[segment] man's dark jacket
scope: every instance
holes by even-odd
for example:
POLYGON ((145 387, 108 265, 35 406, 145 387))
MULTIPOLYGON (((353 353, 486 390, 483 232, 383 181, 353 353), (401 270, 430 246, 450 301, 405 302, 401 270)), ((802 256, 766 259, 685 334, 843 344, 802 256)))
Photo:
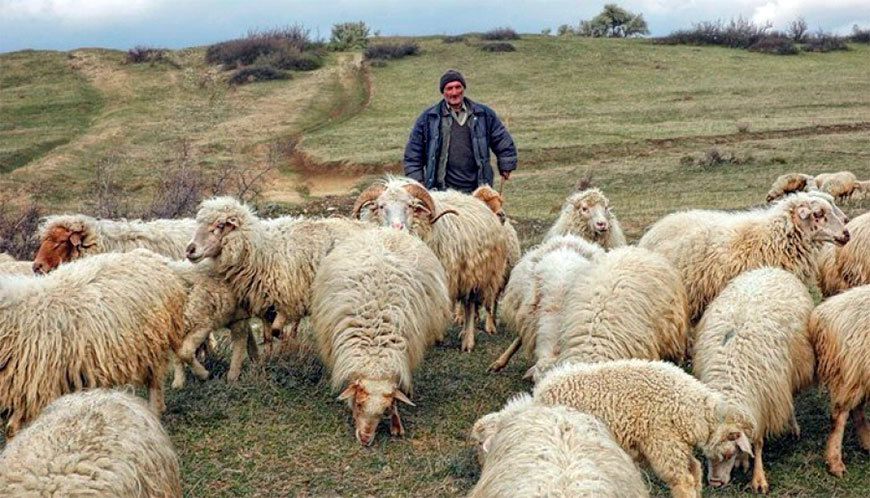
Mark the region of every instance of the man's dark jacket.
MULTIPOLYGON (((473 153, 478 169, 477 185, 493 185, 493 172, 490 166, 490 148, 496 154, 498 171, 513 171, 517 165, 517 151, 512 138, 493 110, 484 105, 476 103, 466 98, 465 103, 470 115, 467 122, 471 127, 473 153)), ((437 167, 442 140, 441 133, 441 116, 449 114, 446 102, 443 100, 424 111, 417 120, 411 132, 404 154, 404 165, 405 175, 424 184, 427 189, 435 189, 437 167)))

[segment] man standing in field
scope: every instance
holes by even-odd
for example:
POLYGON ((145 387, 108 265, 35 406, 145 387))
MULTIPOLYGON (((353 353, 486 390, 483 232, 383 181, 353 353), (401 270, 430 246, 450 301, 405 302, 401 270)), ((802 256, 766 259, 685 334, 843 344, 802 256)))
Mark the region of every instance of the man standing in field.
POLYGON ((491 108, 465 98, 466 83, 462 74, 451 68, 441 77, 439 88, 444 98, 423 112, 416 121, 410 135, 404 154, 404 171, 407 176, 425 185, 428 189, 439 190, 454 189, 468 194, 481 185, 493 185, 494 174, 490 162, 490 148, 496 157, 499 174, 506 180, 517 166, 517 152, 512 137, 491 108))

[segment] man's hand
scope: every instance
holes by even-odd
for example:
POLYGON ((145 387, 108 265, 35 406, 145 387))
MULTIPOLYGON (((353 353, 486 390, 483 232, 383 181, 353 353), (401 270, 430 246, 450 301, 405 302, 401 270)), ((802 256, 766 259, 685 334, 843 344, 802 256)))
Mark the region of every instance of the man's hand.
POLYGON ((512 171, 500 171, 500 175, 504 180, 508 180, 510 176, 511 172, 512 171))

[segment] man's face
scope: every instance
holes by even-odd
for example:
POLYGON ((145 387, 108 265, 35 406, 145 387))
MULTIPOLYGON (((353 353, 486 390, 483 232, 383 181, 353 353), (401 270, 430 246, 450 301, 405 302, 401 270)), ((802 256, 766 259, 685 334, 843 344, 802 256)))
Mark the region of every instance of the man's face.
POLYGON ((457 81, 452 81, 445 85, 443 93, 444 98, 450 107, 460 107, 464 96, 464 88, 461 82, 457 81))

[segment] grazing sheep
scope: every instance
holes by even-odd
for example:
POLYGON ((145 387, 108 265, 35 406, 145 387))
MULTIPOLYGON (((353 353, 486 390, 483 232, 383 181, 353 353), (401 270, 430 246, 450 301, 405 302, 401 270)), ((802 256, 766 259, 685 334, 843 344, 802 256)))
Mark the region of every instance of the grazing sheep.
MULTIPOLYGON (((813 378, 814 356, 807 332, 807 323, 814 303, 806 287, 792 274, 782 269, 766 267, 743 273, 730 282, 708 307, 697 327, 693 371, 696 377, 709 387, 721 393, 726 400, 746 413, 751 423, 747 429, 754 451, 754 468, 751 487, 754 491, 767 493, 769 488, 762 461, 762 453, 765 438, 779 434, 789 427, 799 434, 794 415, 793 394, 810 384, 813 378)), ((708 481, 713 486, 728 485, 734 462, 749 455, 723 455, 721 460, 708 460, 708 481)))
POLYGON ((141 249, 126 253, 111 253, 99 255, 66 265, 43 277, 0 276, 0 388, 0 409, 8 410, 7 434, 14 435, 24 423, 34 418, 44 406, 61 395, 87 388, 131 384, 148 387, 152 408, 160 414, 164 408, 162 385, 169 350, 177 351, 183 337, 183 311, 188 291, 185 281, 178 277, 165 257, 141 249))
POLYGON ((835 242, 842 245, 849 240, 849 233, 835 207, 823 197, 814 194, 798 193, 787 196, 766 209, 732 213, 717 211, 693 210, 670 214, 654 224, 641 239, 638 246, 663 254, 679 271, 685 284, 690 305, 690 316, 693 322, 697 321, 708 304, 732 278, 747 270, 768 266, 779 267, 794 273, 807 284, 816 280, 819 255, 825 244, 835 242))
POLYGON ((629 496, 635 498, 641 498, 649 495, 643 479, 636 465, 615 441, 607 426, 595 417, 560 406, 535 406, 528 394, 512 399, 502 411, 485 417, 497 417, 494 428, 488 432, 482 446, 483 461, 480 479, 468 496, 478 498, 538 497, 551 496, 596 498, 629 496))
POLYGON ((515 267, 501 300, 500 319, 509 329, 515 331, 519 337, 489 367, 489 371, 496 372, 502 370, 522 344, 529 359, 538 358, 548 354, 558 336, 558 327, 561 322, 561 303, 564 299, 564 294, 573 282, 575 273, 581 271, 588 266, 588 262, 603 255, 605 251, 596 244, 574 235, 565 235, 552 238, 527 252, 515 267), (540 332, 542 322, 544 331, 540 332), (542 300, 546 301, 542 307, 542 300))
MULTIPOLYGON (((388 177, 385 181, 371 186, 358 197, 353 208, 353 216, 359 219, 407 231, 421 238, 433 251, 444 267, 448 277, 448 288, 451 299, 462 303, 465 322, 460 333, 463 351, 471 351, 474 346, 478 304, 492 310, 505 282, 508 248, 507 232, 487 206, 477 198, 455 191, 429 193, 423 186, 411 179, 388 177), (444 216, 451 212, 455 216, 444 216)), ((491 312, 487 317, 485 330, 492 335, 496 332, 495 317, 491 312)))
POLYGON ((561 235, 573 234, 594 242, 607 250, 626 245, 626 241, 618 220, 609 208, 609 201, 599 189, 591 188, 574 193, 565 200, 559 216, 545 236, 545 240, 561 235))
POLYGON ((231 287, 237 299, 252 316, 263 316, 273 305, 278 313, 272 324, 272 330, 282 330, 286 322, 296 323, 308 313, 312 282, 321 260, 339 240, 353 233, 367 229, 367 224, 336 218, 311 220, 290 218, 274 221, 259 219, 249 207, 230 197, 217 197, 202 202, 197 217, 197 228, 187 250, 187 258, 194 263, 211 258, 214 263, 213 271, 231 287))
POLYGON ((870 194, 870 180, 863 181, 858 181, 849 199, 856 200, 860 200, 867 199, 870 194))
POLYGON ((132 394, 115 390, 95 389, 60 397, 47 406, 38 417, 7 445, 0 457, 0 489, 4 496, 103 496, 151 498, 156 497, 182 497, 178 459, 171 442, 155 414, 138 398, 132 394))
POLYGON ((570 288, 565 295, 559 330, 555 335, 556 343, 548 356, 540 357, 530 373, 535 382, 553 363, 574 362, 596 362, 634 358, 653 360, 668 359, 679 362, 683 360, 688 340, 688 303, 683 284, 677 271, 665 258, 648 250, 632 247, 616 248, 602 256, 570 288))
POLYGON ((96 219, 84 214, 51 216, 47 217, 41 225, 39 231, 40 245, 33 263, 34 272, 46 273, 66 261, 74 260, 84 256, 109 252, 121 252, 139 248, 144 248, 174 259, 184 259, 185 248, 196 227, 195 219, 164 219, 151 221, 96 219))
POLYGON ((670 488, 675 498, 701 497, 702 467, 693 454, 693 447, 699 447, 707 458, 718 459, 723 455, 735 453, 738 448, 751 454, 750 442, 744 430, 746 423, 745 415, 724 401, 720 395, 669 362, 630 359, 593 364, 584 363, 563 365, 550 371, 534 389, 533 396, 537 404, 566 406, 600 418, 607 425, 622 448, 636 460, 642 459, 649 463, 653 470, 670 488))
POLYGON ((339 243, 323 260, 313 284, 311 322, 316 336, 321 358, 332 373, 332 387, 336 390, 343 389, 338 400, 346 400, 353 413, 357 440, 364 445, 372 444, 378 424, 385 412, 390 409, 391 435, 404 435, 398 408, 398 401, 411 404, 412 372, 422 359, 426 349, 435 342, 441 340, 448 323, 450 306, 444 269, 430 249, 419 238, 386 227, 358 233, 339 243))
POLYGON ((829 473, 841 478, 846 469, 842 456, 842 442, 846 422, 851 411, 853 423, 858 434, 861 447, 870 452, 870 426, 864 416, 864 409, 870 396, 870 286, 864 285, 850 290, 826 300, 813 311, 809 323, 810 338, 816 355, 816 374, 819 382, 827 388, 830 398, 832 429, 827 442, 826 457, 829 473))
POLYGON ((847 171, 842 171, 834 173, 824 173, 816 175, 815 179, 818 186, 818 189, 831 195, 836 198, 845 199, 849 197, 858 185, 857 177, 851 172, 847 171))
POLYGON ((823 295, 827 297, 831 296, 853 287, 870 284, 870 213, 865 213, 855 218, 845 225, 850 235, 850 240, 844 245, 840 247, 826 247, 820 256, 819 273, 819 287, 823 295))
POLYGON ((804 191, 804 192, 817 189, 816 179, 813 176, 801 173, 786 173, 776 178, 769 191, 766 198, 767 202, 770 203, 786 195, 796 192, 804 191))

